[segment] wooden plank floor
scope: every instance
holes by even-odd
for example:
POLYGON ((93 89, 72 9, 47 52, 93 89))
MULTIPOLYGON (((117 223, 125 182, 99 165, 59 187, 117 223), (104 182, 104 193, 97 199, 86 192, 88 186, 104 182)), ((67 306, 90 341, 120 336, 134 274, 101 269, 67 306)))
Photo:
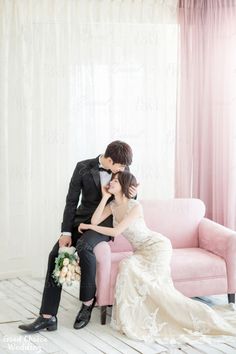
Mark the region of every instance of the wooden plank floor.
MULTIPOLYGON (((54 332, 43 331, 33 334, 26 333, 18 329, 18 325, 25 322, 30 321, 37 317, 41 301, 44 279, 38 279, 26 277, 2 280, 0 282, 0 354, 17 353, 27 354, 34 353, 77 354, 81 353, 96 354, 102 353, 113 354, 120 354, 118 353, 131 354, 139 353, 148 354, 155 354, 159 353, 166 354, 181 354, 185 353, 194 354, 200 353, 213 354, 225 353, 230 354, 236 354, 236 338, 233 345, 228 343, 211 345, 182 345, 181 348, 170 348, 156 344, 152 344, 148 345, 141 342, 131 340, 111 329, 109 325, 110 320, 111 308, 109 308, 110 314, 108 313, 107 325, 104 326, 100 325, 100 312, 98 307, 93 310, 91 321, 84 329, 78 330, 73 329, 73 325, 74 319, 80 307, 80 303, 78 298, 79 288, 66 287, 63 291, 58 316, 59 323, 58 330, 54 332)), ((210 304, 220 304, 228 302, 226 296, 213 296, 215 297, 204 298, 200 300, 210 304)))

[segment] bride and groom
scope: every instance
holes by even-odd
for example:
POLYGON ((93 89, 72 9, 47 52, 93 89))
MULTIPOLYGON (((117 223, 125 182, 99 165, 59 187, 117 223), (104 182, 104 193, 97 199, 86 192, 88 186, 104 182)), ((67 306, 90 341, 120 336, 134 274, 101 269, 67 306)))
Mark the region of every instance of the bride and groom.
POLYGON ((39 316, 34 322, 18 326, 23 330, 34 332, 42 329, 53 330, 57 329, 57 313, 60 301, 61 289, 54 282, 52 274, 59 247, 72 245, 76 247, 80 260, 81 273, 80 296, 82 303, 81 309, 75 319, 74 328, 79 329, 85 327, 89 322, 92 310, 96 301, 95 295, 96 291, 95 279, 96 271, 96 261, 93 249, 100 241, 108 241, 122 234, 127 238, 134 248, 134 254, 120 262, 115 291, 115 299, 112 312, 111 326, 130 338, 147 341, 155 341, 160 343, 186 342, 193 340, 225 339, 236 335, 236 316, 232 308, 223 307, 218 309, 213 309, 206 305, 186 297, 174 288, 170 271, 170 263, 172 252, 171 244, 168 238, 161 234, 148 229, 144 219, 141 204, 134 198, 137 191, 137 181, 128 168, 132 161, 132 151, 129 145, 120 141, 113 141, 107 148, 104 154, 94 159, 79 162, 76 167, 71 180, 65 206, 62 225, 62 235, 53 248, 49 255, 48 267, 39 316), (76 210, 81 192, 83 196, 80 205, 76 210))

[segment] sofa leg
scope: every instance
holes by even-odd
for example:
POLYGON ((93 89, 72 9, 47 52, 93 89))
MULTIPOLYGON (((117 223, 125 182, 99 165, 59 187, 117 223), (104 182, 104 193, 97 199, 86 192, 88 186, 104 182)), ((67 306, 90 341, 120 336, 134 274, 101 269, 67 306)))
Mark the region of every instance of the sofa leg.
POLYGON ((101 324, 104 325, 106 324, 106 310, 107 306, 101 306, 101 324))
POLYGON ((228 294, 228 303, 235 303, 235 294, 228 294))

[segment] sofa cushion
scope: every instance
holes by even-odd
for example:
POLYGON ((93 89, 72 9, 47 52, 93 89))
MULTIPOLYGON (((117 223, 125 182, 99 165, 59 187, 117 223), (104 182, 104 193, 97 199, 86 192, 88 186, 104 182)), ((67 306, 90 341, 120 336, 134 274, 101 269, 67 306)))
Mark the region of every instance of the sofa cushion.
POLYGON ((207 251, 200 248, 186 248, 182 249, 174 249, 172 258, 171 263, 171 271, 172 277, 174 281, 188 281, 201 279, 214 278, 223 278, 227 277, 226 270, 226 264, 224 259, 212 253, 207 251))
POLYGON ((110 241, 108 242, 110 246, 111 250, 111 252, 126 252, 133 251, 133 249, 130 243, 123 235, 120 235, 116 237, 115 236, 114 241, 110 241))
MULTIPOLYGON (((188 297, 226 293, 227 291, 227 282, 226 265, 224 259, 200 248, 188 248, 186 249, 174 249, 171 264, 171 272, 174 284, 177 290, 178 290, 188 297)), ((111 259, 110 290, 110 303, 113 303, 115 284, 119 266, 121 260, 132 255, 132 252, 116 252, 111 254, 111 259)))
POLYGON ((111 260, 112 264, 118 262, 118 263, 123 259, 129 256, 132 256, 133 252, 129 251, 131 252, 117 252, 111 253, 111 260))
POLYGON ((173 248, 198 247, 199 246, 198 239, 198 226, 205 213, 205 205, 200 199, 188 199, 174 198, 176 199, 164 200, 142 200, 141 203, 143 206, 145 220, 148 227, 152 230, 159 232, 170 239, 172 244, 173 248))

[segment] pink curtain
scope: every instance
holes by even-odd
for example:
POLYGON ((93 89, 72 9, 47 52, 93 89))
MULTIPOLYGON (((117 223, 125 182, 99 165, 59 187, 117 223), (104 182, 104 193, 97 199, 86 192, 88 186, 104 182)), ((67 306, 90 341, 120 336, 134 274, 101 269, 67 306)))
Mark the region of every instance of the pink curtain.
POLYGON ((179 0, 179 22, 180 28, 179 61, 180 69, 178 93, 177 129, 176 150, 176 172, 175 185, 176 197, 194 197, 202 199, 206 203, 208 217, 226 226, 236 229, 236 2, 232 0, 179 0))

